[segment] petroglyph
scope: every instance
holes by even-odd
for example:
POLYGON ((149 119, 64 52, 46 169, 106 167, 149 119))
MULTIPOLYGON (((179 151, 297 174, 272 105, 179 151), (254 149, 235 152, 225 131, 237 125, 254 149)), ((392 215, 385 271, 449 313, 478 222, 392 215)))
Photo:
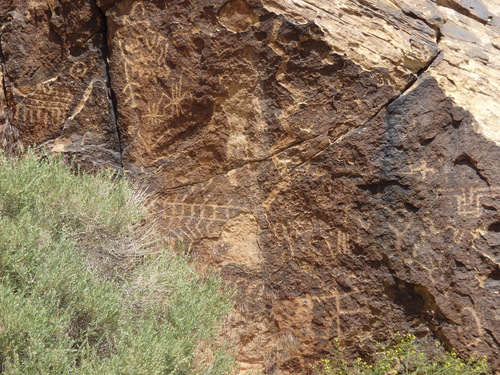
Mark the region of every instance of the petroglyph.
POLYGON ((435 274, 437 277, 441 283, 447 279, 446 271, 445 273, 444 270, 449 269, 445 255, 439 252, 434 251, 430 248, 424 249, 420 244, 416 244, 413 249, 411 262, 415 262, 417 264, 427 273, 429 278, 433 284, 436 284, 436 279, 435 274))
MULTIPOLYGON (((483 251, 479 250, 475 244, 472 244, 471 248, 475 250, 478 253, 485 258, 490 260, 490 261, 498 267, 500 267, 500 256, 498 255, 493 254, 489 254, 483 251)), ((500 290, 499 293, 500 295, 500 290)))
POLYGON ((468 327, 475 326, 476 334, 474 335, 475 339, 470 342, 465 346, 469 347, 473 347, 480 343, 481 343, 482 339, 484 335, 484 331, 482 322, 477 312, 474 308, 469 306, 462 309, 462 326, 459 327, 461 331, 462 327, 468 327), (469 321, 472 319, 473 323, 471 325, 469 321))
POLYGON ((364 315, 366 318, 370 313, 370 309, 363 307, 353 308, 353 305, 358 305, 357 301, 353 303, 353 298, 357 295, 362 295, 363 291, 356 289, 349 291, 342 291, 338 281, 337 284, 330 293, 321 295, 319 298, 322 302, 327 304, 333 300, 333 308, 334 306, 333 316, 337 331, 337 338, 341 340, 345 335, 342 322, 342 317, 349 315, 364 315))
MULTIPOLYGON (((405 237, 405 233, 409 230, 411 226, 411 222, 405 222, 399 221, 400 226, 402 223, 402 229, 401 229, 397 226, 390 223, 388 223, 389 228, 393 231, 396 237, 396 240, 394 244, 394 248, 402 261, 407 262, 408 260, 403 253, 402 249, 403 241, 405 237)), ((410 262, 411 264, 411 259, 410 262)))
POLYGON ((344 254, 349 253, 351 249, 350 246, 349 242, 350 238, 348 233, 341 230, 337 230, 337 253, 344 254))
POLYGON ((170 234, 183 237, 192 241, 206 237, 218 237, 220 234, 225 223, 242 211, 242 207, 206 203, 202 204, 175 202, 166 202, 161 206, 163 207, 159 212, 160 217, 165 220, 170 234))
MULTIPOLYGON (((151 102, 147 103, 147 109, 143 115, 144 118, 148 124, 155 125, 159 125, 171 114, 179 115, 184 113, 182 106, 182 102, 188 97, 192 97, 188 91, 182 92, 182 76, 180 81, 175 83, 171 87, 171 94, 169 95, 162 93, 159 101, 155 103, 151 102)), ((162 137, 160 137, 157 142, 161 141, 162 137)))
MULTIPOLYGON (((458 244, 463 240, 465 233, 454 225, 449 225, 445 227, 437 227, 431 218, 426 218, 422 220, 426 225, 426 230, 420 234, 423 235, 423 238, 432 236, 435 237, 449 231, 452 233, 452 237, 453 243, 458 244)), ((446 245, 449 246, 449 244, 446 245)))
POLYGON ((69 117, 70 120, 74 119, 77 115, 81 112, 89 98, 92 93, 94 86, 94 81, 91 81, 91 82, 83 94, 82 97, 72 112, 72 113, 69 117))
POLYGON ((69 71, 70 74, 73 78, 78 79, 84 77, 86 73, 88 70, 88 68, 85 63, 81 62, 75 62, 77 63, 73 64, 69 71))
POLYGON ((53 87, 53 83, 57 81, 57 78, 42 83, 31 93, 27 95, 23 95, 23 99, 18 102, 15 113, 14 118, 23 123, 30 124, 41 123, 54 125, 58 126, 63 124, 68 114, 71 104, 73 100, 73 96, 67 92, 58 88, 53 87))
POLYGON ((354 165, 355 163, 355 162, 352 157, 350 159, 343 155, 343 150, 338 148, 336 160, 340 163, 343 163, 344 167, 348 168, 346 167, 349 165, 354 165))
POLYGON ((150 102, 147 103, 147 107, 145 113, 142 117, 146 120, 145 122, 152 125, 160 125, 164 120, 166 116, 165 109, 162 105, 162 101, 165 94, 162 94, 162 97, 158 103, 150 102))
POLYGON ((122 58, 125 76, 127 84, 123 86, 122 91, 126 97, 124 104, 129 105, 135 108, 137 101, 142 98, 140 92, 144 87, 147 81, 152 84, 158 84, 161 80, 166 81, 170 74, 170 69, 166 63, 169 44, 168 39, 156 32, 147 17, 146 11, 143 3, 138 3, 133 6, 131 14, 123 18, 123 29, 118 31, 116 35, 118 50, 122 58), (129 33, 128 29, 132 29, 135 38, 125 38, 125 35, 129 33))
POLYGON ((139 83, 133 81, 129 81, 129 75, 128 71, 133 69, 129 67, 127 62, 125 62, 125 75, 127 78, 127 83, 122 90, 126 97, 123 103, 132 107, 133 108, 138 108, 137 102, 143 98, 139 90, 141 86, 139 83))
POLYGON ((180 81, 174 84, 171 89, 171 95, 169 96, 164 94, 169 100, 169 104, 168 102, 167 108, 172 107, 172 111, 173 109, 178 117, 181 113, 184 114, 181 104, 184 99, 188 96, 191 96, 191 94, 187 92, 182 92, 182 76, 180 81))
POLYGON ((427 160, 424 160, 420 161, 419 165, 414 167, 413 165, 409 165, 410 171, 411 172, 406 172, 402 174, 413 175, 418 175, 424 179, 424 180, 427 178, 428 174, 433 173, 436 171, 434 168, 430 168, 427 164, 427 160))
POLYGON ((481 216, 482 212, 482 203, 484 199, 493 197, 496 198, 500 196, 500 187, 492 187, 488 188, 463 188, 455 189, 451 188, 445 189, 439 189, 438 192, 439 196, 444 198, 452 205, 453 205, 458 215, 462 216, 477 217, 481 216))

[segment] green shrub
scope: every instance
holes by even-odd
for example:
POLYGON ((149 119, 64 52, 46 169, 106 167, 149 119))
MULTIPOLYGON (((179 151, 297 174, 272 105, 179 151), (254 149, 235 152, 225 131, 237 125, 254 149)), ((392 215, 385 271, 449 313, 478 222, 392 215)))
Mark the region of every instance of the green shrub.
POLYGON ((154 232, 144 222, 147 216, 144 194, 134 192, 125 179, 116 178, 110 171, 93 176, 71 171, 60 159, 46 157, 40 160, 29 150, 24 157, 10 159, 0 152, 0 374, 227 374, 232 370, 233 359, 216 337, 222 320, 232 307, 230 295, 222 290, 220 279, 213 275, 202 278, 191 269, 186 254, 176 255, 171 249, 162 246, 154 232))
POLYGON ((323 359, 314 368, 315 374, 320 375, 486 375, 490 373, 488 367, 486 358, 471 358, 467 360, 461 359, 455 351, 446 352, 438 342, 433 351, 425 350, 417 343, 414 335, 408 334, 404 336, 397 334, 391 344, 381 347, 375 357, 374 363, 370 364, 359 358, 352 361, 345 360, 346 354, 345 350, 336 339, 334 343, 334 355, 327 359, 323 359))

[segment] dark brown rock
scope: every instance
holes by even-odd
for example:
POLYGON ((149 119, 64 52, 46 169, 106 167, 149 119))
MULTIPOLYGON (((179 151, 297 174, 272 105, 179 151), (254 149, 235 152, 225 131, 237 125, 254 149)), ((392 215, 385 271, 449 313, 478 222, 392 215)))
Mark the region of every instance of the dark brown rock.
POLYGON ((494 369, 500 369, 500 299, 500 140, 498 128, 498 37, 492 3, 481 1, 483 8, 471 10, 467 1, 358 1, 336 0, 292 1, 228 0, 181 1, 83 0, 49 2, 6 1, 0 5, 0 47, 4 89, 0 95, 0 121, 3 137, 76 155, 91 169, 122 165, 133 178, 145 182, 157 196, 156 211, 165 234, 192 242, 192 254, 201 270, 208 266, 218 266, 228 283, 237 287, 236 308, 230 319, 230 335, 239 346, 241 372, 256 369, 269 373, 297 373, 331 350, 331 339, 338 337, 362 355, 398 330, 440 340, 465 356, 476 352, 488 355, 494 369))
POLYGON ((94 169, 104 165, 119 167, 121 158, 106 69, 105 53, 106 49, 104 28, 102 18, 96 5, 86 0, 68 2, 64 1, 36 2, 14 1, 2 11, 2 23, 1 46, 7 104, 12 114, 10 122, 19 133, 24 145, 45 145, 57 152, 64 152, 75 156, 89 168, 94 169))

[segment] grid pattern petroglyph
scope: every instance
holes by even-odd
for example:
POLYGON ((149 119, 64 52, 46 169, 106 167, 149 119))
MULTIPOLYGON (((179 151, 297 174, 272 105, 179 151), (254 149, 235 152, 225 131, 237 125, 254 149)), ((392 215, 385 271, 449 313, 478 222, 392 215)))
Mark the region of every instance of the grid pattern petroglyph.
MULTIPOLYGON (((362 316, 366 318, 370 317, 370 310, 358 302, 358 300, 362 295, 366 293, 365 286, 363 288, 353 287, 351 290, 347 291, 342 290, 338 281, 331 292, 324 294, 319 297, 320 301, 327 304, 332 304, 333 308, 332 312, 333 316, 333 322, 336 329, 337 338, 341 339, 345 338, 347 334, 346 329, 342 323, 342 318, 349 316, 362 316)), ((353 285, 360 285, 356 280, 352 280, 353 285)), ((371 289, 370 292, 374 292, 377 290, 371 289)))

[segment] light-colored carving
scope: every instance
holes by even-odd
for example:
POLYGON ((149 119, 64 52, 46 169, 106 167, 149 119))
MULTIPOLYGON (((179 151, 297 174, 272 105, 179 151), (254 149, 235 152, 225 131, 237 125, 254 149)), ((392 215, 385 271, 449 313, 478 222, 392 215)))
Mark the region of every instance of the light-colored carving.
POLYGON ((147 123, 155 126, 159 125, 164 121, 166 114, 164 110, 166 108, 162 106, 163 94, 162 93, 162 97, 159 102, 156 103, 152 102, 148 102, 146 111, 143 116, 147 123))
POLYGON ((126 97, 124 104, 136 108, 136 101, 142 97, 140 92, 144 87, 145 81, 149 80, 154 84, 162 80, 167 80, 171 72, 166 63, 166 59, 169 45, 168 39, 155 31, 147 17, 146 11, 143 3, 139 2, 134 5, 129 15, 123 18, 123 28, 116 33, 118 50, 122 58, 124 69, 125 81, 128 83, 121 89, 126 97), (125 36, 126 31, 131 31, 129 34, 135 37, 125 36))
POLYGON ((169 97, 169 95, 162 94, 162 98, 164 95, 169 99, 169 103, 167 104, 166 109, 171 107, 173 111, 175 111, 176 115, 184 114, 182 107, 182 101, 188 96, 192 95, 186 91, 182 92, 182 76, 180 81, 174 84, 171 88, 171 93, 169 97))
POLYGON ((350 252, 349 239, 349 234, 338 229, 337 234, 337 252, 343 254, 350 252))
POLYGON ((445 227, 437 227, 433 220, 429 218, 424 218, 423 221, 426 225, 426 231, 420 234, 424 237, 429 237, 430 235, 435 236, 442 234, 448 231, 451 231, 453 235, 453 243, 458 244, 460 243, 466 234, 462 229, 453 225, 449 225, 445 227))
POLYGON ((390 223, 388 223, 389 228, 393 231, 396 237, 396 240, 394 244, 394 248, 402 261, 406 264, 411 264, 413 260, 405 256, 402 250, 403 241, 406 235, 406 233, 411 227, 413 223, 406 221, 402 218, 398 218, 398 225, 394 225, 390 223))
POLYGON ((68 114, 73 99, 72 95, 62 90, 53 87, 53 84, 58 78, 44 82, 37 86, 35 90, 31 93, 23 96, 22 100, 18 102, 14 116, 16 120, 27 124, 42 123, 58 126, 63 124, 68 114))
POLYGON ((69 71, 71 76, 76 79, 83 78, 88 70, 88 68, 85 63, 81 62, 75 62, 77 63, 73 64, 69 71))
MULTIPOLYGON (((353 165, 355 164, 354 160, 350 160, 346 157, 343 154, 343 150, 339 148, 337 152, 337 155, 336 160, 341 163, 343 163, 343 164, 346 169, 348 165, 353 165)), ((353 159, 352 156, 351 159, 353 159)))
MULTIPOLYGON (((182 76, 180 81, 172 85, 171 90, 171 94, 169 95, 162 93, 157 103, 149 102, 147 105, 147 109, 143 116, 150 125, 160 125, 172 112, 176 115, 184 114, 182 107, 182 101, 187 97, 192 95, 186 91, 182 92, 182 76), (169 113, 168 109, 172 109, 169 113)), ((162 142, 163 136, 157 139, 156 143, 162 142)))
POLYGON ((71 114, 68 119, 72 120, 81 112, 89 98, 92 93, 94 85, 94 80, 93 80, 84 92, 80 100, 73 110, 71 114))
POLYGON ((334 313, 334 317, 337 330, 337 338, 342 341, 344 334, 342 325, 341 320, 343 315, 363 314, 367 316, 371 313, 368 308, 346 309, 342 307, 342 300, 353 295, 362 293, 363 292, 356 289, 348 292, 342 292, 338 284, 330 293, 326 294, 320 296, 320 300, 324 303, 326 299, 327 300, 333 299, 335 312, 334 313))
POLYGON ((430 250, 423 250, 419 244, 416 244, 413 249, 412 253, 412 257, 411 261, 419 265, 427 274, 433 285, 435 285, 436 281, 435 274, 441 282, 445 281, 447 277, 446 273, 443 270, 449 269, 446 264, 446 259, 444 254, 430 250))
POLYGON ((143 98, 141 94, 140 89, 141 85, 136 82, 131 80, 129 71, 133 70, 129 63, 125 61, 124 66, 124 70, 127 83, 123 86, 122 91, 126 97, 124 101, 124 105, 127 105, 133 108, 137 108, 137 102, 143 98))
POLYGON ((456 207, 456 211, 460 216, 479 217, 482 213, 482 201, 487 198, 494 197, 498 197, 500 194, 500 187, 492 187, 488 188, 469 188, 447 189, 439 189, 438 191, 439 195, 448 200, 456 207))
POLYGON ((409 165, 409 169, 410 167, 410 172, 406 172, 402 174, 406 174, 411 175, 415 175, 419 174, 424 180, 426 179, 428 174, 433 173, 437 170, 433 168, 428 167, 427 162, 426 160, 421 160, 418 166, 409 165))
POLYGON ((470 326, 465 320, 467 319, 467 315, 473 319, 475 327, 476 333, 476 338, 468 343, 466 346, 469 347, 473 347, 482 342, 483 337, 484 335, 484 331, 482 322, 478 314, 473 307, 468 306, 468 307, 463 308, 462 312, 468 314, 462 314, 462 320, 464 328, 470 326))
POLYGON ((235 206, 211 204, 197 204, 177 202, 167 202, 162 205, 162 209, 158 211, 160 217, 167 221, 167 227, 172 234, 191 240, 195 240, 207 237, 219 237, 225 223, 230 219, 234 217, 241 212, 242 208, 235 206))

